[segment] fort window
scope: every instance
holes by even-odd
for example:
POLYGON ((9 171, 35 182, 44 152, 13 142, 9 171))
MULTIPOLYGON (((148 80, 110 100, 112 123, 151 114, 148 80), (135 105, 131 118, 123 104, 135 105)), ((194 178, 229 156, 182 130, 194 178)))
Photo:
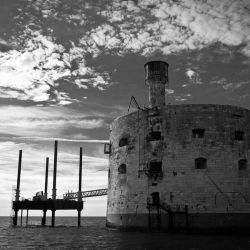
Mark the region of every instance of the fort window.
POLYGON ((149 140, 147 141, 154 141, 161 140, 161 132, 159 131, 154 131, 150 132, 150 133, 147 139, 149 140))
POLYGON ((237 130, 239 131, 235 131, 235 140, 243 140, 244 138, 244 133, 245 132, 241 131, 237 130))
POLYGON ((152 198, 152 205, 156 205, 156 206, 160 204, 160 199, 159 192, 154 192, 151 194, 152 198))
POLYGON ((126 164, 121 164, 118 169, 118 173, 121 174, 126 174, 126 164))
POLYGON ((195 161, 195 168, 198 169, 203 169, 207 168, 207 159, 205 158, 199 157, 201 158, 196 158, 195 161))
POLYGON ((104 146, 104 154, 110 154, 111 152, 111 144, 109 143, 105 143, 104 146))
POLYGON ((238 169, 241 170, 246 170, 247 168, 247 159, 240 159, 238 162, 238 169))
POLYGON ((161 173, 162 171, 162 163, 161 161, 159 162, 150 162, 149 170, 151 174, 152 172, 153 174, 156 173, 161 173))
POLYGON ((119 142, 119 147, 121 147, 125 146, 129 144, 129 136, 125 136, 121 138, 119 142))
POLYGON ((192 132, 193 138, 204 138, 205 133, 205 129, 199 128, 195 129, 193 129, 192 132))

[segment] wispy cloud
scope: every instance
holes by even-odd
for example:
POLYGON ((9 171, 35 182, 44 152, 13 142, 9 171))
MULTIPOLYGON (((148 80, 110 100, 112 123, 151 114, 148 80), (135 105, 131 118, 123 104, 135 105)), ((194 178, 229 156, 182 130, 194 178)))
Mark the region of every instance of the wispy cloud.
MULTIPOLYGON (((91 112, 87 113, 81 112, 81 113, 65 107, 64 108, 54 107, 30 107, 8 106, 2 106, 0 110, 1 121, 0 126, 0 133, 6 134, 10 134, 18 136, 29 136, 52 137, 58 136, 61 137, 65 129, 69 128, 73 129, 90 130, 106 126, 103 118, 97 117, 93 117, 94 113, 91 112)), ((86 136, 82 135, 81 139, 86 139, 86 136)))
MULTIPOLYGON (((12 139, 17 140, 27 140, 25 139, 32 141, 56 141, 54 140, 65 142, 77 142, 90 143, 94 143, 101 144, 108 143, 111 141, 107 140, 99 140, 83 139, 73 139, 61 138, 49 137, 51 138, 41 137, 23 137, 19 136, 21 137, 12 137, 12 139)), ((82 138, 82 135, 81 136, 82 138)))

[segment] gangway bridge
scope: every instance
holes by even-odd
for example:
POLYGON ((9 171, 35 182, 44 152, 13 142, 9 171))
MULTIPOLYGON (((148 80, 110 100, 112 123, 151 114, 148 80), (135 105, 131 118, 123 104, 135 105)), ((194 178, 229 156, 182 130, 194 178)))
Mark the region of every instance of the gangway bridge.
POLYGON ((78 200, 84 198, 92 197, 101 196, 107 195, 108 189, 95 189, 97 190, 93 190, 78 192, 70 192, 63 194, 63 198, 67 200, 78 200))

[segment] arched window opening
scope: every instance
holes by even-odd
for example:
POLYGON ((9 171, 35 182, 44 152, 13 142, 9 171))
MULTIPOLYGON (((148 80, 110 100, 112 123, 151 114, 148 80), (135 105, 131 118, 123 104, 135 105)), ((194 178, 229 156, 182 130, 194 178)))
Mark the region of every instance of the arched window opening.
POLYGON ((247 159, 240 159, 238 162, 238 169, 241 170, 246 170, 247 168, 247 159))
POLYGON ((193 138, 204 138, 205 133, 205 129, 199 128, 195 129, 193 129, 192 132, 193 138))
POLYGON ((118 168, 118 173, 121 174, 126 174, 126 164, 121 164, 118 168))
POLYGON ((126 136, 122 137, 119 141, 119 147, 121 147, 125 146, 129 144, 129 136, 126 136))
POLYGON ((235 140, 237 140, 242 141, 244 138, 244 132, 242 131, 237 130, 236 132, 235 130, 235 140))
POLYGON ((201 158, 196 158, 195 161, 195 168, 198 169, 203 169, 207 168, 207 159, 205 158, 199 157, 201 158))

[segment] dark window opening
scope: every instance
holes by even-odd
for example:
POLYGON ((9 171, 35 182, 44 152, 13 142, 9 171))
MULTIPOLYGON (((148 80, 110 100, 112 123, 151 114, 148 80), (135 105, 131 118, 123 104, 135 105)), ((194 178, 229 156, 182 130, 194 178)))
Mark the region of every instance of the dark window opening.
POLYGON ((235 131, 235 140, 243 140, 244 138, 244 132, 242 131, 235 131))
POLYGON ((119 142, 119 147, 121 147, 125 146, 129 144, 129 137, 128 136, 126 137, 122 137, 119 142))
POLYGON ((162 171, 162 162, 150 162, 150 168, 149 169, 150 173, 161 173, 162 171))
POLYGON ((239 170, 246 170, 247 168, 247 159, 240 159, 238 162, 238 166, 239 170))
POLYGON ((152 205, 159 205, 160 203, 160 201, 159 192, 154 192, 151 194, 152 198, 152 205))
POLYGON ((192 130, 193 138, 204 138, 205 133, 205 129, 197 128, 199 129, 194 129, 192 130))
POLYGON ((148 137, 148 141, 154 141, 161 140, 161 132, 159 131, 154 131, 150 132, 150 133, 148 137))
POLYGON ((126 164, 121 164, 118 169, 118 173, 121 174, 126 174, 126 164))
POLYGON ((207 159, 205 158, 199 157, 201 158, 196 158, 195 161, 195 168, 198 169, 203 169, 207 168, 207 159))
POLYGON ((110 154, 111 152, 111 144, 109 143, 105 143, 104 146, 104 154, 110 154))
POLYGON ((240 114, 233 114, 232 117, 237 118, 242 118, 244 116, 240 114))

